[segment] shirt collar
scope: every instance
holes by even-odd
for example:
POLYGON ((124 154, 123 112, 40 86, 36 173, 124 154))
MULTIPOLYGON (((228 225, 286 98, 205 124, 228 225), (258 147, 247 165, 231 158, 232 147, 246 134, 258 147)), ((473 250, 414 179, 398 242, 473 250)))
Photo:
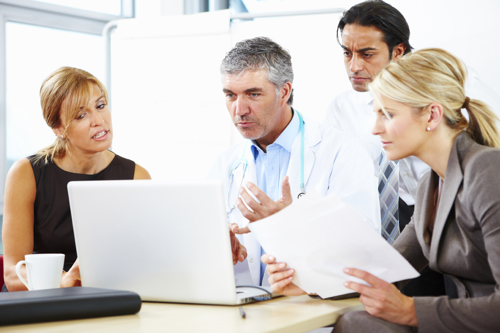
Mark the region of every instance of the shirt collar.
MULTIPOLYGON (((292 149, 293 144, 300 130, 299 118, 296 111, 292 109, 293 114, 292 119, 288 125, 285 129, 275 141, 272 145, 278 145, 283 148, 290 153, 292 149)), ((260 152, 263 152, 253 139, 251 149, 255 160, 260 152)))
POLYGON ((374 98, 371 92, 369 91, 365 92, 356 92, 361 100, 368 105, 373 105, 374 98))

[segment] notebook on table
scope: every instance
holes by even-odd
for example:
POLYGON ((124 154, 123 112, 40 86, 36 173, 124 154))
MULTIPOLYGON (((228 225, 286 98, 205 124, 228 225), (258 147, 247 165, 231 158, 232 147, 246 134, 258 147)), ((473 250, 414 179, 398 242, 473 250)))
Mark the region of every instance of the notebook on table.
POLYGON ((133 314, 139 312, 141 305, 141 298, 135 293, 127 291, 82 287, 74 287, 72 288, 66 288, 13 292, 4 292, 0 293, 0 325, 26 324, 30 323, 77 319, 133 314))

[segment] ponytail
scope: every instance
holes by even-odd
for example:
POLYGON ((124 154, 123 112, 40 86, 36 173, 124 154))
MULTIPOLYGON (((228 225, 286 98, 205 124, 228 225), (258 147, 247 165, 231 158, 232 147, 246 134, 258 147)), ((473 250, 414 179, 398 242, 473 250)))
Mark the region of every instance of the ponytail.
POLYGON ((65 139, 57 137, 55 141, 50 145, 39 150, 35 153, 34 163, 38 163, 38 162, 43 160, 44 165, 45 164, 49 163, 50 160, 54 158, 60 158, 64 157, 67 151, 66 143, 67 143, 65 139))
POLYGON ((476 142, 482 145, 498 148, 500 148, 500 139, 497 124, 499 120, 498 118, 485 103, 479 100, 471 99, 467 97, 464 106, 469 115, 469 123, 466 130, 476 142))

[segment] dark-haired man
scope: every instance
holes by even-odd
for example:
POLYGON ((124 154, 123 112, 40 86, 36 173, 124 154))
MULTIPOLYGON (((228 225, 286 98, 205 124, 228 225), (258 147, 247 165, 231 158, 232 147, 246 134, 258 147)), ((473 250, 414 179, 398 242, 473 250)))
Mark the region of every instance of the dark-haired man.
MULTIPOLYGON (((373 110, 373 97, 368 90, 369 83, 392 61, 396 61, 412 50, 409 42, 410 30, 405 18, 397 9, 383 1, 376 0, 363 2, 352 7, 345 12, 338 25, 337 32, 337 39, 343 50, 346 70, 353 88, 337 96, 332 102, 328 110, 325 123, 343 131, 353 134, 359 138, 372 159, 376 178, 379 178, 379 165, 382 148, 380 138, 371 134, 375 118, 373 110)), ((400 181, 393 196, 381 195, 381 207, 392 205, 382 212, 382 235, 392 244, 413 215, 414 200, 418 181, 430 168, 415 156, 399 161, 399 176, 393 176, 400 181), (394 216, 389 215, 392 208, 394 216)), ((436 296, 446 294, 443 275, 426 268, 419 278, 405 286, 403 292, 409 296, 436 296)), ((450 279, 450 296, 454 296, 453 285, 450 279)), ((384 185, 378 188, 385 190, 384 185)))
POLYGON ((262 249, 256 238, 247 229, 248 224, 275 213, 305 193, 314 191, 323 195, 333 194, 349 204, 367 219, 368 224, 376 230, 380 231, 380 217, 378 211, 377 192, 373 183, 370 159, 356 138, 321 126, 292 107, 293 92, 292 87, 293 75, 291 55, 279 45, 266 37, 257 37, 239 42, 224 58, 221 65, 222 87, 230 117, 243 138, 243 142, 228 149, 219 156, 208 178, 220 179, 224 187, 228 219, 240 241, 232 240, 233 245, 242 243, 248 252, 248 258, 235 266, 236 283, 257 285, 269 283, 264 277, 265 267, 260 261, 262 249))

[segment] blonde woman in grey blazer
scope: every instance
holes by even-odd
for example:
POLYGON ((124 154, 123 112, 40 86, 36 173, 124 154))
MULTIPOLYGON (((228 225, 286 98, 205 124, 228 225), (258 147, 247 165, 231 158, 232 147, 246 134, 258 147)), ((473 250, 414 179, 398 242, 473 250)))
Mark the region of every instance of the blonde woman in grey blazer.
MULTIPOLYGON (((466 97, 464 91, 466 69, 462 62, 444 50, 436 49, 425 49, 406 56, 396 63, 392 63, 377 76, 370 88, 375 98, 374 107, 378 117, 372 133, 380 137, 389 159, 396 160, 415 155, 432 168, 419 182, 413 219, 393 245, 418 271, 429 265, 432 270, 449 275, 457 286, 459 298, 437 297, 408 297, 400 293, 397 287, 361 270, 346 267, 345 273, 365 280, 370 286, 347 281, 345 286, 360 293, 366 311, 348 313, 341 317, 335 326, 335 332, 500 332, 500 173, 500 144, 499 135, 495 125, 498 119, 483 102, 466 97), (463 116, 461 109, 467 109, 469 121, 463 116)), ((267 264, 273 291, 289 295, 305 293, 291 282, 292 270, 284 270, 266 256, 261 259, 267 264)))

